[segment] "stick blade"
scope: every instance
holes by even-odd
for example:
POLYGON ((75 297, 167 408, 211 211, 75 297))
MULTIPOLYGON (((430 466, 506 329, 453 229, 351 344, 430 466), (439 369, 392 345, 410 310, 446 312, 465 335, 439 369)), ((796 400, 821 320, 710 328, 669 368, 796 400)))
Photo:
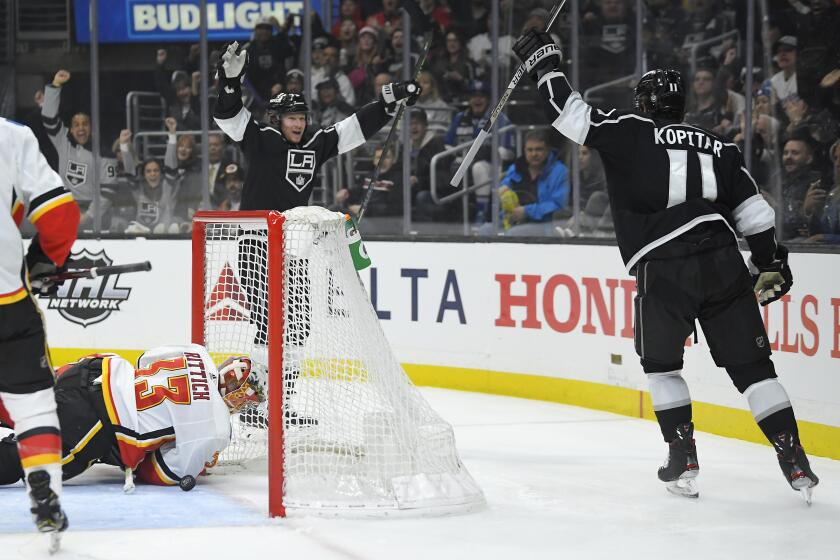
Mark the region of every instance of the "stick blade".
POLYGON ((473 142, 458 168, 455 174, 450 182, 450 186, 457 187, 462 181, 468 168, 473 162, 477 153, 490 133, 483 129, 482 129, 476 137, 473 142))

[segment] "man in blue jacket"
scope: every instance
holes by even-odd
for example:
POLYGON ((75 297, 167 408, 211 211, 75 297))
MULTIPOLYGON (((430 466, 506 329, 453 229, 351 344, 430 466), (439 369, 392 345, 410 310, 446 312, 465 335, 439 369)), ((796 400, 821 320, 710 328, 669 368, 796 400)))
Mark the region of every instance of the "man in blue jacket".
MULTIPOLYGON (((552 234, 552 217, 554 212, 563 209, 568 203, 570 188, 568 171, 565 165, 559 161, 556 153, 549 148, 544 133, 539 131, 531 131, 526 135, 524 150, 525 154, 508 167, 500 187, 500 194, 504 234, 512 236, 540 236, 552 234)), ((493 233, 492 224, 488 223, 479 230, 479 234, 488 235, 493 233)))

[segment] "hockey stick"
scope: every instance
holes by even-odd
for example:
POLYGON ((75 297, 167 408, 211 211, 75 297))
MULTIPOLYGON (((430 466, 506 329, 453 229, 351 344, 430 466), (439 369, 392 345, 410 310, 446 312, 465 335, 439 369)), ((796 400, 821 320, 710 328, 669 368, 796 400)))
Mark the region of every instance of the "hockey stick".
POLYGON ((126 273, 145 271, 149 271, 153 268, 148 260, 143 262, 131 263, 122 265, 91 267, 93 268, 70 270, 50 275, 44 275, 31 280, 38 280, 45 279, 52 282, 61 282, 71 279, 91 279, 103 276, 126 273))
MULTIPOLYGON (((376 165, 373 175, 368 184, 368 188, 366 192, 357 217, 355 221, 357 226, 360 224, 364 215, 379 177, 382 163, 395 135, 403 116, 407 102, 399 103, 399 107, 394 119, 393 124, 383 144, 382 153, 376 165)), ((427 35, 423 56, 419 60, 413 77, 413 81, 417 81, 427 59, 431 45, 433 34, 431 31, 427 35)))
MULTIPOLYGON (((471 164, 486 138, 490 135, 490 131, 507 103, 514 89, 515 89, 525 72, 525 65, 520 63, 505 91, 482 129, 476 137, 473 143, 463 159, 459 167, 450 182, 450 186, 457 187, 462 181, 467 169, 471 164)), ((548 32, 554 22, 565 4, 567 0, 562 0, 551 12, 545 31, 548 32)))

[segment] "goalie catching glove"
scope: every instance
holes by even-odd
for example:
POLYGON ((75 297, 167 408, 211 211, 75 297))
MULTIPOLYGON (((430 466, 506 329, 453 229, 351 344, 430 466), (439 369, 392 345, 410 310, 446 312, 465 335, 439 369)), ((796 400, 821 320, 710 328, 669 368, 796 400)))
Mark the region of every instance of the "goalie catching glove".
POLYGON ((393 113, 396 107, 397 102, 405 99, 408 106, 413 106, 416 102, 423 89, 414 80, 406 82, 393 82, 382 86, 381 91, 381 97, 385 104, 387 113, 393 113))
POLYGON ((791 270, 788 265, 788 249, 782 245, 778 245, 775 254, 773 261, 765 265, 758 265, 750 258, 750 270, 754 284, 754 290, 758 295, 759 303, 764 306, 779 299, 789 292, 793 282, 791 270))
POLYGON ((533 80, 537 81, 546 73, 559 69, 562 59, 562 51, 546 31, 538 31, 534 28, 530 28, 525 34, 520 37, 512 47, 516 55, 524 65, 526 71, 533 80))
POLYGON ((26 263, 29 274, 30 287, 32 293, 40 296, 52 296, 56 294, 61 283, 57 283, 53 280, 47 278, 66 270, 66 266, 58 267, 43 251, 40 245, 39 237, 36 233, 29 246, 26 256, 26 263))
POLYGON ((227 85, 237 84, 241 82, 244 74, 248 59, 248 53, 244 48, 240 50, 239 42, 235 41, 225 46, 224 52, 220 58, 217 69, 217 76, 227 85))

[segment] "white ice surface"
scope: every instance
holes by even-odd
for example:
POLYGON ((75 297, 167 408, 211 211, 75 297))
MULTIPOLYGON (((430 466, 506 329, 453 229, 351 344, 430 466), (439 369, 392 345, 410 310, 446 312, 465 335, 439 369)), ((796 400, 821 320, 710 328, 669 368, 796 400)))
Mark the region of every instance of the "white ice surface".
MULTIPOLYGON (((123 476, 116 468, 98 467, 66 485, 64 500, 71 524, 57 559, 115 560, 220 559, 300 560, 345 559, 524 560, 534 558, 607 559, 831 559, 840 558, 840 462, 814 457, 811 464, 821 479, 811 508, 784 481, 771 448, 701 433, 696 435, 701 466, 698 501, 669 495, 654 473, 667 452, 655 423, 552 403, 434 389, 422 389, 434 408, 454 425, 461 458, 486 494, 488 507, 472 514, 435 518, 353 520, 311 517, 270 520, 266 519, 265 478, 257 467, 232 475, 204 476, 192 492, 145 486, 128 496, 121 492, 123 476)), ((47 539, 32 531, 21 486, 0 488, 0 559, 47 558, 47 539)))

